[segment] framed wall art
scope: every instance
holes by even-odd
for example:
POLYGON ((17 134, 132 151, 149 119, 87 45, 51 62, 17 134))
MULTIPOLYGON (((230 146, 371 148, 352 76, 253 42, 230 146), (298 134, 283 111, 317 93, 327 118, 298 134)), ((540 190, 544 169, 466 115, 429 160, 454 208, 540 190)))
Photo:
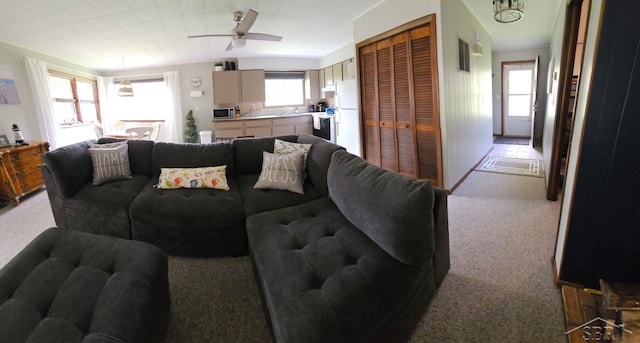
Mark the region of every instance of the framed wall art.
POLYGON ((0 135, 0 147, 12 146, 10 145, 12 145, 10 141, 9 140, 6 135, 0 135))
POLYGON ((4 65, 0 64, 0 104, 20 104, 19 96, 16 88, 14 78, 11 70, 8 65, 4 65))

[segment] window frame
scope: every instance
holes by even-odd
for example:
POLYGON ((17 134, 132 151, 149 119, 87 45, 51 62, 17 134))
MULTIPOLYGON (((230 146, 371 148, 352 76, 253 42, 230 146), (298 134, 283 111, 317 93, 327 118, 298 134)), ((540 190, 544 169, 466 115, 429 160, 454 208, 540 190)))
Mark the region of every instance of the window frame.
POLYGON ((52 97, 52 102, 69 103, 73 103, 76 111, 76 123, 56 123, 62 126, 66 126, 92 123, 83 121, 81 107, 81 103, 88 104, 93 103, 96 109, 96 120, 99 124, 101 121, 100 104, 97 80, 51 69, 49 69, 48 72, 49 77, 56 77, 66 79, 71 82, 72 99, 66 98, 58 98, 52 97), (94 101, 80 100, 78 96, 77 85, 78 81, 91 84, 93 88, 94 97, 94 101))

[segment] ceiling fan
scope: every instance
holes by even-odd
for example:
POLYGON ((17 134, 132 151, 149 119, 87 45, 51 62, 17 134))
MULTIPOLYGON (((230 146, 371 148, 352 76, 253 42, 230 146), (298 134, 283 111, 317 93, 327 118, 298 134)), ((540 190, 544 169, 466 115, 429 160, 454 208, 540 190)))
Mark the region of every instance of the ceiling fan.
POLYGON ((283 37, 268 34, 248 32, 251 27, 257 18, 258 13, 250 8, 248 12, 245 16, 242 11, 235 11, 233 14, 233 19, 236 23, 236 27, 232 29, 230 34, 209 34, 188 36, 188 38, 215 37, 232 37, 232 40, 227 47, 226 52, 234 48, 241 48, 245 46, 247 39, 269 41, 281 41, 283 37))

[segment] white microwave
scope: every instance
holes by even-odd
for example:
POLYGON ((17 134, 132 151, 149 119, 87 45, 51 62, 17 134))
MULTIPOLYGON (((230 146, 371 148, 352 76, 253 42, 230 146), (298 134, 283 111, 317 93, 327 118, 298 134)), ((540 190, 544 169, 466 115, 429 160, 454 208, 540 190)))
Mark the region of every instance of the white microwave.
POLYGON ((230 118, 234 118, 235 113, 235 109, 233 108, 214 108, 213 111, 213 116, 212 114, 213 119, 230 118))

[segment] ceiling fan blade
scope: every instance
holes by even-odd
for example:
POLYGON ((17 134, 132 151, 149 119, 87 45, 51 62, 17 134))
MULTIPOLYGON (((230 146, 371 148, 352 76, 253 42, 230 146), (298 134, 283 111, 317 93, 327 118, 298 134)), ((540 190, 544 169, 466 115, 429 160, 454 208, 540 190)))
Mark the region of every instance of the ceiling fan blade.
POLYGON ((246 34, 254 23, 257 17, 258 14, 259 13, 251 9, 249 9, 249 11, 244 15, 242 20, 232 31, 233 33, 242 34, 246 34))
POLYGON ((244 35, 246 39, 260 40, 267 41, 281 41, 283 37, 268 34, 258 33, 248 33, 244 35))
POLYGON ((233 49, 233 43, 231 40, 225 50, 225 51, 229 51, 233 49))
POLYGON ((233 37, 233 35, 229 34, 204 34, 202 35, 193 35, 186 37, 189 38, 196 38, 213 37, 233 37))

